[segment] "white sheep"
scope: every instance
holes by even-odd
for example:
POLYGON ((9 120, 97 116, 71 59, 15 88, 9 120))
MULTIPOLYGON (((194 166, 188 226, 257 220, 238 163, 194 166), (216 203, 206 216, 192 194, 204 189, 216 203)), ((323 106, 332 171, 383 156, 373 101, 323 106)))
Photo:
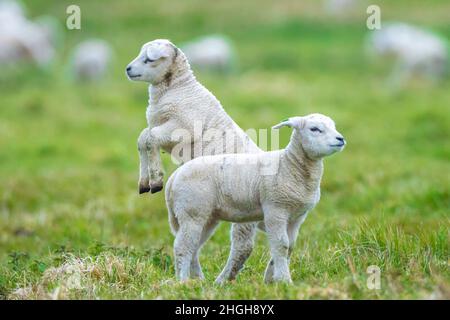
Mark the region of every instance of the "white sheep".
POLYGON ((339 16, 343 15, 347 13, 356 7, 358 3, 357 2, 356 0, 325 0, 324 3, 325 10, 330 14, 332 15, 339 16))
POLYGON ((432 79, 436 80, 444 76, 448 61, 448 50, 445 41, 436 35, 428 31, 403 23, 393 23, 391 24, 386 24, 379 30, 374 31, 369 35, 367 48, 370 54, 377 55, 381 57, 393 57, 397 63, 391 75, 391 79, 396 85, 403 83, 411 77, 414 73, 426 75, 432 79))
POLYGON ((303 117, 293 117, 274 127, 275 129, 285 126, 294 128, 289 145, 283 150, 253 154, 234 154, 200 157, 192 160, 176 170, 168 180, 166 191, 166 200, 171 228, 175 236, 174 253, 177 278, 183 281, 196 276, 195 271, 191 269, 193 259, 198 259, 199 250, 205 241, 210 237, 218 223, 222 220, 238 223, 261 221, 268 236, 272 256, 265 273, 265 281, 284 281, 291 282, 288 261, 300 227, 309 212, 317 203, 320 197, 320 184, 323 171, 323 158, 343 149, 345 144, 344 138, 335 128, 334 122, 329 118, 320 114, 313 114, 303 117), (267 167, 278 168, 274 174, 266 174, 267 167))
POLYGON ((33 62, 40 66, 45 66, 49 64, 54 56, 55 52, 51 31, 47 25, 37 22, 27 20, 24 14, 22 7, 17 3, 13 1, 0 1, 0 64, 5 64, 10 65, 21 60, 28 60, 33 62))
POLYGON ((18 18, 22 18, 22 20, 25 16, 25 11, 22 4, 16 1, 8 0, 1 0, 0 3, 0 21, 3 22, 9 22, 13 21, 18 18), (6 20, 8 19, 14 19, 12 20, 6 20))
POLYGON ((207 70, 227 72, 231 70, 235 61, 235 53, 229 40, 224 37, 219 35, 213 36, 206 36, 191 42, 184 44, 181 49, 187 57, 192 66, 200 70, 207 70))
MULTIPOLYGON (((160 148, 172 154, 173 158, 182 163, 191 159, 191 153, 186 157, 172 151, 176 147, 181 145, 181 150, 191 150, 191 146, 201 151, 192 155, 199 156, 206 153, 210 154, 214 150, 216 154, 244 152, 252 153, 262 152, 243 130, 230 118, 214 95, 197 81, 183 52, 169 41, 164 39, 154 41, 144 44, 139 54, 126 68, 126 74, 130 80, 149 82, 149 105, 146 112, 148 127, 143 130, 138 139, 138 146, 140 162, 139 193, 157 192, 163 189, 163 173, 160 156, 160 148), (229 140, 235 141, 235 146, 230 150, 225 146, 222 137, 225 133, 229 140), (188 138, 179 143, 180 136, 175 135, 177 131, 183 131, 188 138), (207 134, 214 131, 218 134, 214 137, 207 134)), ((227 263, 221 275, 222 279, 234 279, 253 249, 253 236, 256 231, 256 223, 248 224, 232 224, 232 235, 231 252, 227 263)), ((197 277, 202 277, 198 259, 194 257, 192 267, 197 273, 197 277)))
POLYGON ((76 79, 82 81, 91 81, 98 80, 104 77, 108 69, 111 60, 112 50, 108 43, 105 41, 97 39, 89 39, 78 44, 74 51, 73 62, 72 61, 73 74, 76 79))

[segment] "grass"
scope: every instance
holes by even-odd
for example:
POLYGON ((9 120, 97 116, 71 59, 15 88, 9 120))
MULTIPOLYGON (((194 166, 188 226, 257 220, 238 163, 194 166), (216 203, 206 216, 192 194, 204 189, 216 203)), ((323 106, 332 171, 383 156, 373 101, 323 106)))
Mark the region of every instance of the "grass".
MULTIPOLYGON (((349 19, 330 19, 323 15, 317 1, 279 1, 275 4, 265 1, 223 1, 213 5, 204 1, 183 2, 130 0, 126 2, 78 1, 82 11, 82 31, 63 31, 64 43, 52 68, 42 71, 29 66, 5 70, 0 77, 0 298, 156 299, 215 299, 373 299, 450 298, 450 277, 448 268, 450 123, 448 79, 436 87, 417 79, 394 93, 385 83, 387 66, 369 63, 363 54, 362 45, 365 34, 365 7, 350 14, 349 19), (214 286, 213 281, 225 263, 229 248, 229 224, 223 223, 202 251, 201 261, 207 278, 205 282, 175 283, 172 259, 172 241, 162 194, 138 196, 137 191, 138 160, 135 141, 145 123, 147 87, 126 80, 122 71, 143 43, 152 39, 167 37, 178 43, 210 32, 225 33, 234 41, 239 58, 239 70, 229 75, 197 73, 197 77, 219 98, 227 111, 242 128, 268 128, 288 116, 319 112, 332 116, 349 143, 343 153, 326 160, 321 201, 303 225, 291 264, 294 285, 264 285, 262 277, 269 255, 264 234, 258 235, 256 248, 238 279, 222 287, 214 286), (92 36, 108 39, 115 48, 115 61, 105 82, 89 85, 77 85, 68 78, 66 63, 72 47, 79 41, 92 36), (378 265, 381 271, 381 290, 369 290, 366 285, 369 265, 378 265)), ((450 31, 444 12, 448 12, 448 2, 435 0, 426 3, 418 1, 379 1, 385 19, 413 22, 439 32, 448 39, 450 31)), ((67 2, 27 1, 30 16, 50 14, 64 22, 67 2)), ((287 144, 290 130, 282 130, 281 145, 287 144)), ((175 167, 165 156, 165 168, 169 174, 175 167)))

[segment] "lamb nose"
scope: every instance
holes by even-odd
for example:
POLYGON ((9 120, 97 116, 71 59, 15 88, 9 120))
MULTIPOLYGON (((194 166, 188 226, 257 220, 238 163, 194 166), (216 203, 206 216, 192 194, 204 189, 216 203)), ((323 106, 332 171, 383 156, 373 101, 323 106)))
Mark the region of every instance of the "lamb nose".
POLYGON ((344 138, 339 136, 340 137, 336 137, 337 140, 341 142, 344 142, 344 138))
POLYGON ((128 66, 126 69, 127 73, 128 72, 131 70, 131 66, 128 66))

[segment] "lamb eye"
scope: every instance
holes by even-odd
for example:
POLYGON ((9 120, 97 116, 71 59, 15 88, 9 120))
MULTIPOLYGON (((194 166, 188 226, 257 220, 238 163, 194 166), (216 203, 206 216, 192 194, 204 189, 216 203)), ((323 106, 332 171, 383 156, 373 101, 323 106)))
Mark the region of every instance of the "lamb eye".
POLYGON ((146 64, 152 62, 156 61, 154 60, 147 58, 144 60, 145 65, 146 64))
POLYGON ((309 129, 313 132, 322 132, 322 130, 320 130, 320 129, 316 127, 313 127, 309 129))

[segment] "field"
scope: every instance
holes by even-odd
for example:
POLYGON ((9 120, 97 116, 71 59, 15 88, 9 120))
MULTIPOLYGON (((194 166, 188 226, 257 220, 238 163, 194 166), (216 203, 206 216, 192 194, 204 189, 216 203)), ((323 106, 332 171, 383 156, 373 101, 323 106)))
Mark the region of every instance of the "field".
MULTIPOLYGON (((450 197, 450 80, 434 85, 416 78, 403 87, 393 90, 386 81, 390 65, 371 61, 364 55, 363 44, 367 33, 365 5, 343 18, 325 16, 319 1, 128 1, 87 1, 76 1, 82 11, 82 30, 62 31, 57 59, 49 70, 40 70, 27 65, 0 74, 0 299, 399 299, 450 298, 450 283, 448 245, 450 197), (264 234, 258 234, 255 250, 237 280, 221 287, 213 283, 226 261, 229 250, 229 224, 224 222, 202 250, 201 261, 207 280, 180 284, 175 281, 172 254, 172 242, 162 193, 141 195, 137 194, 138 160, 136 139, 144 126, 148 94, 146 84, 127 81, 124 68, 137 54, 143 43, 158 38, 168 38, 177 44, 208 33, 226 34, 234 43, 238 58, 237 69, 228 75, 196 72, 197 78, 218 97, 226 110, 242 128, 269 128, 286 117, 318 112, 331 116, 348 141, 345 151, 327 159, 322 185, 322 199, 303 225, 291 263, 294 285, 264 285, 262 276, 270 255, 264 234), (105 38, 115 49, 114 62, 107 79, 100 83, 80 85, 73 82, 68 75, 67 61, 75 44, 90 37, 105 38), (380 267, 381 288, 373 291, 367 287, 367 268, 372 265, 380 267)), ((400 20, 427 27, 450 39, 449 1, 387 1, 379 1, 383 20, 400 20)), ((67 1, 25 1, 29 16, 54 15, 65 26, 67 1)), ((165 154, 166 179, 176 167, 165 154)), ((281 147, 288 142, 290 131, 281 130, 281 147)))

